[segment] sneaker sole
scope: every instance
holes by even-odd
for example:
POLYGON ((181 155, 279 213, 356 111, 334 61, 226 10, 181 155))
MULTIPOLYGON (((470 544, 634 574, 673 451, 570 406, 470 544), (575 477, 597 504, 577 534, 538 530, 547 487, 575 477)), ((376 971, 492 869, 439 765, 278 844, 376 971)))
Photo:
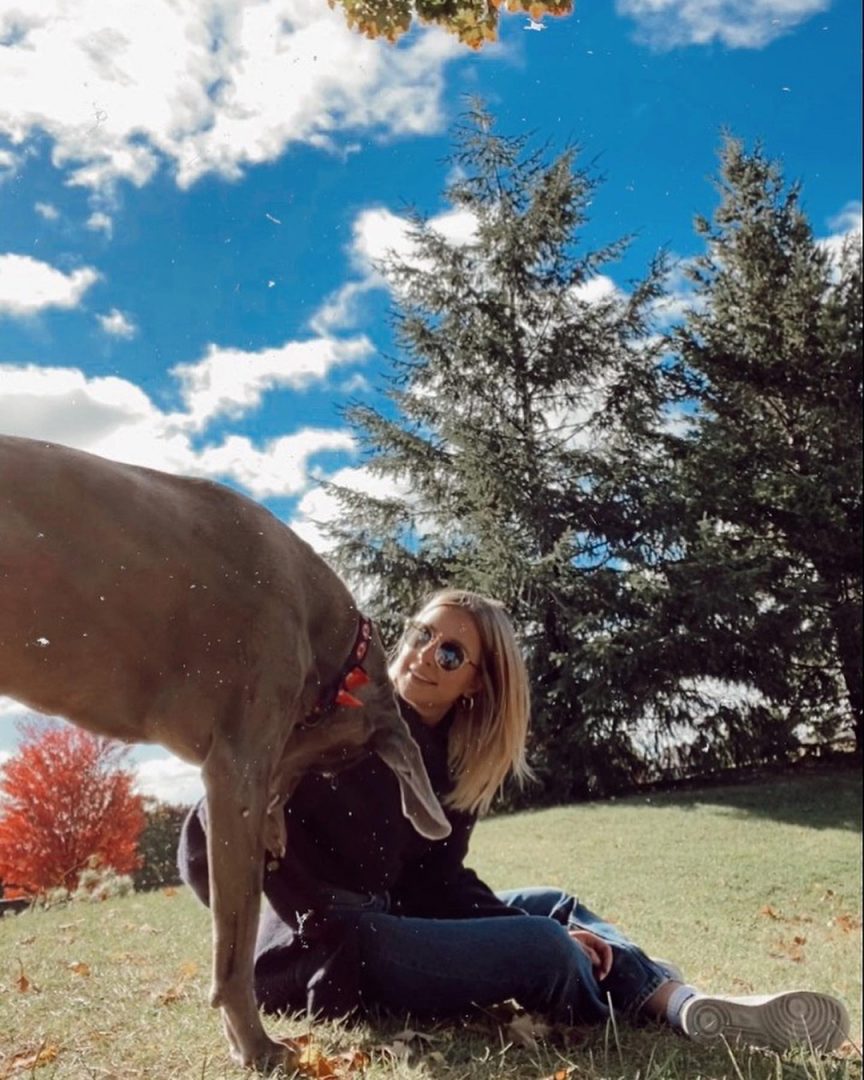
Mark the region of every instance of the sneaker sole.
POLYGON ((684 1025, 687 1034, 696 1039, 717 1039, 724 1036, 729 1043, 735 1041, 781 1051, 800 1045, 823 1051, 835 1050, 846 1039, 849 1025, 848 1013, 842 1003, 833 997, 808 991, 779 993, 758 1004, 707 996, 694 999, 686 1010, 684 1025))

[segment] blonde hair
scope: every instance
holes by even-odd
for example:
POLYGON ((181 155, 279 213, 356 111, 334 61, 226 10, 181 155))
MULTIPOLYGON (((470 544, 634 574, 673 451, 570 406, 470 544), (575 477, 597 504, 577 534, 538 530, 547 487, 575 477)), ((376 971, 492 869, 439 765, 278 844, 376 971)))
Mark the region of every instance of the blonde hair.
POLYGON ((456 810, 485 814, 510 772, 521 785, 533 775, 526 759, 526 745, 530 711, 530 696, 527 670, 509 616, 500 602, 477 593, 459 589, 444 589, 427 597, 418 614, 437 606, 456 607, 468 611, 474 619, 481 640, 480 676, 483 688, 470 699, 460 698, 454 707, 455 715, 449 734, 448 762, 456 784, 444 801, 456 810))

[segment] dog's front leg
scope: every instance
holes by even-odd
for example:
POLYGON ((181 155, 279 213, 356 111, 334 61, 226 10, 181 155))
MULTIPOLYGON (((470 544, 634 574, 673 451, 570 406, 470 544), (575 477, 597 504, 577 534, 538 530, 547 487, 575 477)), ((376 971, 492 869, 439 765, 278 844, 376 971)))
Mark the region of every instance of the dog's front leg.
POLYGON ((265 819, 268 799, 269 763, 235 743, 224 745, 215 740, 201 770, 207 798, 209 827, 207 839, 210 880, 210 900, 213 924, 213 980, 210 1004, 220 1007, 233 1058, 240 1064, 266 1070, 281 1064, 294 1067, 293 1054, 283 1045, 270 1040, 262 1025, 253 992, 253 962, 260 908, 264 850, 265 819))

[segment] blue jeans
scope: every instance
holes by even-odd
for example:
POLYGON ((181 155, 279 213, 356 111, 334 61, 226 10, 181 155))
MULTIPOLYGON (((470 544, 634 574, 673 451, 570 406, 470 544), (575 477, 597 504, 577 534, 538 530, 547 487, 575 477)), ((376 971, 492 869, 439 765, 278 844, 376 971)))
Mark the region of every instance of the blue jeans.
POLYGON ((524 909, 528 916, 446 920, 392 916, 384 911, 364 911, 358 919, 362 993, 365 1006, 418 1016, 451 1016, 514 999, 526 1010, 568 1023, 603 1021, 613 1011, 634 1016, 649 997, 670 978, 667 971, 648 957, 615 928, 599 919, 573 896, 554 888, 527 888, 497 894, 506 904, 524 909), (568 935, 568 929, 586 929, 611 943, 613 967, 601 984, 596 981, 586 954, 568 935))

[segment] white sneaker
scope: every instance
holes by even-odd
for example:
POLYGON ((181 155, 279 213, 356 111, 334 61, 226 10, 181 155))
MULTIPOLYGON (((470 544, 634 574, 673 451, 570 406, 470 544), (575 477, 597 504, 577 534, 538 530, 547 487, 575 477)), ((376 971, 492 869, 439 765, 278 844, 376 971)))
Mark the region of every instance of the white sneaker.
POLYGON ((797 1044, 823 1051, 833 1050, 847 1038, 849 1027, 848 1013, 843 1003, 834 997, 809 991, 794 991, 769 995, 737 997, 698 994, 683 1004, 680 1022, 685 1033, 695 1039, 725 1038, 730 1043, 738 1042, 783 1051, 797 1044))

